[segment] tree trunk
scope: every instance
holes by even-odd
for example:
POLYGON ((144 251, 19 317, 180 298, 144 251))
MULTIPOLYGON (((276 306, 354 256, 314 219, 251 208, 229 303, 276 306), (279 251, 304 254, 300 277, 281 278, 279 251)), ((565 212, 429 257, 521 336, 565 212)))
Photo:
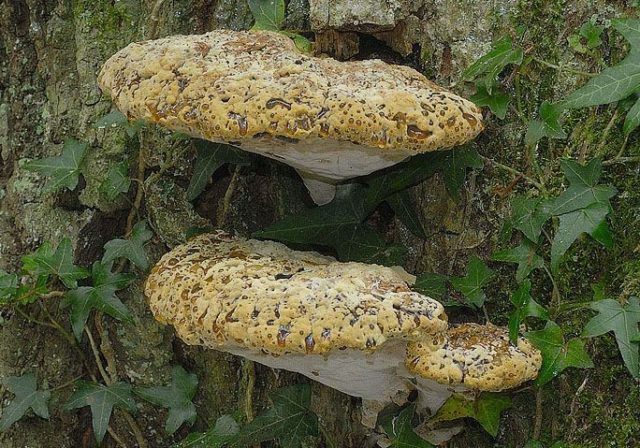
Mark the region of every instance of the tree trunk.
MULTIPOLYGON (((133 139, 121 129, 97 129, 92 125, 112 107, 97 87, 96 75, 104 60, 132 41, 175 34, 201 33, 218 28, 249 29, 253 20, 245 1, 187 0, 0 0, 0 269, 16 271, 22 258, 47 240, 56 245, 65 235, 73 240, 76 264, 88 266, 101 257, 104 243, 124 234, 140 182, 134 183, 126 199, 107 201, 98 189, 111 165, 129 160, 131 177, 152 175, 162 166, 169 168, 146 184, 144 198, 133 221, 146 219, 156 234, 147 250, 153 260, 182 239, 187 228, 209 224, 246 236, 311 203, 294 171, 269 159, 257 159, 248 167, 221 169, 192 207, 185 195, 195 153, 188 142, 176 140, 160 128, 145 128, 133 139), (90 144, 80 185, 73 192, 43 193, 44 178, 23 168, 24 161, 57 155, 67 137, 90 144)), ((454 89, 467 98, 474 90, 461 82, 461 72, 505 34, 516 35, 517 25, 526 25, 525 42, 533 42, 546 61, 587 71, 601 70, 586 57, 577 58, 567 47, 567 37, 592 16, 607 19, 630 11, 625 2, 571 0, 516 2, 509 0, 480 1, 436 0, 289 0, 286 28, 315 33, 317 50, 339 58, 380 58, 413 66, 444 86, 457 82, 454 89)), ((200 382, 196 400, 199 418, 193 430, 202 430, 219 415, 239 410, 250 419, 269 405, 268 393, 276 387, 311 380, 288 372, 277 371, 212 350, 186 346, 174 337, 172 330, 152 320, 140 288, 145 274, 138 271, 138 280, 120 297, 134 314, 134 323, 123 323, 101 316, 89 322, 94 335, 96 326, 102 327, 102 351, 112 352, 118 378, 136 385, 165 385, 170 379, 171 365, 179 364, 197 374, 200 382)), ((410 190, 430 237, 427 243, 415 237, 383 209, 377 212, 389 237, 411 248, 405 268, 412 273, 427 272, 460 275, 472 253, 486 258, 497 245, 499 232, 508 210, 501 194, 515 178, 487 164, 482 172, 470 174, 458 199, 449 196, 439 175, 410 190)), ((28 321, 19 313, 6 313, 0 319, 0 378, 35 371, 40 384, 55 388, 87 372, 84 364, 94 365, 87 339, 76 348, 55 330, 28 321)), ((561 435, 576 425, 594 430, 582 446, 603 446, 608 433, 620 434, 614 419, 594 422, 589 419, 589 406, 599 406, 610 388, 617 387, 610 417, 633 415, 623 398, 634 386, 619 367, 619 360, 606 355, 607 347, 595 347, 593 357, 604 356, 604 364, 593 373, 585 394, 574 395, 585 375, 582 371, 556 381, 558 393, 546 394, 543 418, 545 432, 561 435)), ((512 111, 504 122, 492 117, 477 144, 480 153, 509 166, 527 167, 522 139, 525 129, 517 115, 534 116, 541 99, 558 99, 585 80, 574 74, 550 69, 527 73, 518 87, 517 113, 512 111)), ((91 417, 87 407, 73 413, 60 410, 72 390, 66 387, 53 396, 50 420, 27 416, 0 437, 0 445, 7 448, 92 446, 91 417)), ((333 440, 316 446, 366 447, 367 431, 359 424, 359 401, 314 383, 314 407, 333 440)), ((529 439, 536 406, 532 389, 517 394, 513 410, 504 417, 498 439, 504 446, 522 446, 529 439)), ((190 432, 184 427, 172 438, 163 431, 166 412, 146 405, 134 417, 148 447, 167 447, 190 432)), ((577 122, 568 148, 553 147, 540 157, 554 158, 562 154, 593 154, 594 149, 581 147, 580 139, 602 132, 602 119, 587 117, 585 123, 577 122)), ((490 291, 489 314, 505 325, 509 286, 508 273, 500 271, 490 291)), ((494 441, 473 423, 451 446, 493 446, 494 441)), ((128 447, 140 445, 124 413, 116 411, 110 426, 128 447)), ((633 238, 620 242, 620 253, 631 253, 639 241, 633 238)), ((623 212, 617 229, 632 225, 633 213, 623 212)), ((454 320, 482 319, 469 312, 454 314, 454 320)), ((42 309, 31 304, 28 314, 42 317, 42 309)), ((597 279, 603 267, 591 267, 587 274, 597 279)), ((633 196, 622 201, 620 208, 627 211, 633 196)), ((69 329, 64 309, 59 314, 62 324, 69 329)), ((613 130, 609 140, 619 142, 619 131, 613 130)), ((563 280, 567 285, 576 280, 575 272, 563 280)), ((108 434, 104 446, 118 446, 108 434)), ((613 174, 611 183, 624 182, 613 174)), ((613 256, 601 255, 602 264, 613 256)))

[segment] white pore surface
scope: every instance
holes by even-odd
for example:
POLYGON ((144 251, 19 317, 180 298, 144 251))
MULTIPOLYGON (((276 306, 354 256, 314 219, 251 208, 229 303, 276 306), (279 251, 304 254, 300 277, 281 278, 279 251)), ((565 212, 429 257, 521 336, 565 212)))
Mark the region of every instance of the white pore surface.
POLYGON ((217 348, 273 368, 283 369, 300 373, 316 381, 349 395, 369 400, 389 403, 394 396, 400 391, 405 391, 409 389, 408 384, 397 373, 398 367, 404 363, 405 343, 395 343, 391 342, 372 353, 367 353, 356 349, 334 350, 327 355, 305 354, 290 354, 279 356, 274 356, 240 347, 224 347, 217 348))
POLYGON ((244 140, 233 144, 244 150, 275 159, 287 164, 299 171, 313 174, 315 178, 330 183, 334 183, 351 178, 366 175, 378 170, 391 166, 409 157, 413 154, 369 147, 348 142, 329 139, 313 138, 301 140, 296 143, 266 137, 252 140, 244 140))

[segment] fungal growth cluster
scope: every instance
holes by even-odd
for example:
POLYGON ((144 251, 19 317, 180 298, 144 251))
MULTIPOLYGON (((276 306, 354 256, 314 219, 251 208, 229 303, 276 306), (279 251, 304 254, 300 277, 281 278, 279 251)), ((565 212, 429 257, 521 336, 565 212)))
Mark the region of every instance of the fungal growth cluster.
POLYGON ((473 139, 482 129, 480 110, 472 103, 438 86, 411 68, 387 64, 379 60, 341 62, 328 58, 318 58, 301 53, 287 36, 267 31, 243 32, 217 30, 201 35, 177 36, 131 44, 114 55, 104 65, 97 79, 101 88, 110 95, 115 105, 130 119, 141 119, 204 139, 225 143, 284 162, 298 170, 316 203, 328 203, 335 194, 335 184, 343 180, 368 174, 397 163, 415 154, 454 147, 473 139))
POLYGON ((497 391, 513 387, 535 377, 541 363, 541 354, 522 338, 512 346, 505 330, 489 325, 468 324, 449 328, 442 304, 410 289, 411 276, 399 269, 359 263, 343 263, 317 253, 294 251, 277 242, 239 239, 220 231, 212 234, 201 235, 165 254, 153 269, 146 282, 145 291, 152 311, 158 320, 172 325, 183 341, 239 355, 272 367, 295 371, 343 392, 372 402, 386 403, 414 388, 423 393, 422 401, 426 407, 437 408, 453 390, 471 389, 497 391))

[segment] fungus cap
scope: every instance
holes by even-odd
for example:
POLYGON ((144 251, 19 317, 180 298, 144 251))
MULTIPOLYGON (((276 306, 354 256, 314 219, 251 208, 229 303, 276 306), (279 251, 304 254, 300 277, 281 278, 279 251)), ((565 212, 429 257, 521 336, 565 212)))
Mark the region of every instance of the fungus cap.
POLYGON ((463 385, 465 389, 487 391, 499 391, 515 387, 536 377, 542 362, 541 354, 525 338, 519 338, 516 345, 510 343, 508 330, 488 324, 484 325, 469 323, 450 328, 445 333, 426 337, 421 341, 413 341, 408 344, 406 363, 407 370, 418 377, 453 386, 463 385))
POLYGON ((201 35, 174 36, 161 39, 132 43, 112 56, 103 66, 98 78, 101 89, 110 94, 115 105, 130 119, 142 119, 207 140, 232 144, 246 150, 279 160, 292 166, 300 173, 317 203, 331 200, 334 184, 342 180, 363 175, 394 164, 414 154, 453 147, 473 139, 482 128, 480 110, 472 103, 438 86, 410 67, 387 64, 379 60, 341 62, 328 58, 318 58, 301 53, 289 37, 269 31, 238 32, 227 30, 217 30, 201 35))

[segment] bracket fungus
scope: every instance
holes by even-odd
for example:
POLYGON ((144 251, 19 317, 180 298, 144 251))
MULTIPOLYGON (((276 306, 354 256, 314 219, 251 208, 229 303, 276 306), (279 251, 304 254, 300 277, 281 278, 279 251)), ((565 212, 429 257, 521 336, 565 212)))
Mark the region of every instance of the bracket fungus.
POLYGON ((317 253, 296 251, 276 242, 235 238, 221 231, 199 236, 165 254, 152 270, 145 284, 145 293, 156 320, 173 325, 178 336, 186 343, 201 345, 238 355, 269 366, 302 373, 310 378, 350 395, 362 398, 371 409, 406 396, 411 389, 419 390, 419 403, 433 411, 439 407, 454 390, 500 390, 512 387, 535 377, 542 361, 539 352, 523 339, 515 346, 510 344, 507 331, 490 325, 467 324, 450 328, 443 307, 439 302, 411 290, 412 277, 401 269, 352 262, 343 263, 317 253))
POLYGON ((284 162, 296 169, 303 179, 316 203, 327 203, 334 197, 336 184, 343 180, 368 174, 397 163, 415 154, 450 148, 473 139, 482 129, 480 109, 470 102, 431 82, 418 72, 408 67, 387 64, 379 60, 340 62, 330 58, 312 57, 299 51, 290 38, 274 32, 217 30, 201 35, 176 36, 134 43, 116 53, 104 64, 98 78, 101 89, 110 94, 115 105, 130 119, 142 119, 207 140, 225 143, 284 162))

